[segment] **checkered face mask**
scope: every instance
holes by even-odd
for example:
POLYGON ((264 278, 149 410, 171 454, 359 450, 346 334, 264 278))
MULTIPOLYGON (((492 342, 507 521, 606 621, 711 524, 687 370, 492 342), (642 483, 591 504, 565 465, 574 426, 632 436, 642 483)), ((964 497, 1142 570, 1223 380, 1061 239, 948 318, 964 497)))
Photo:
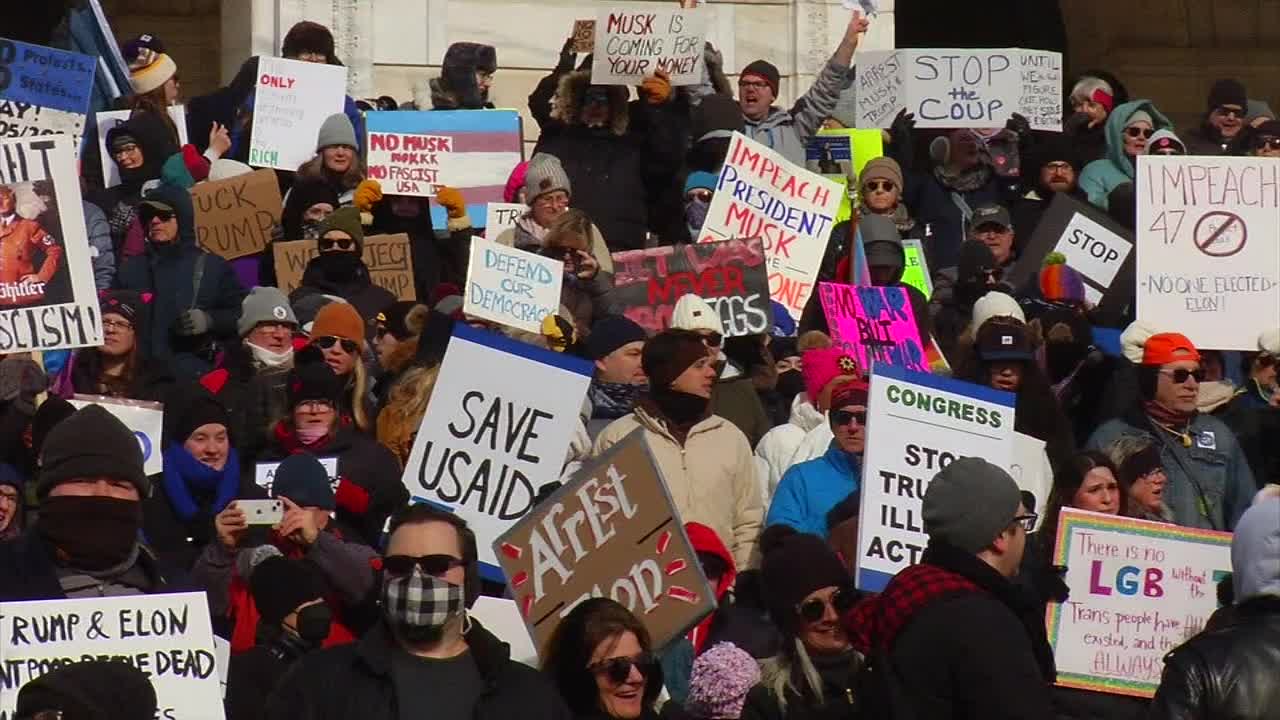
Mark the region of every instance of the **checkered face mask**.
POLYGON ((400 576, 388 576, 384 579, 382 600, 384 616, 400 637, 409 642, 431 642, 439 639, 447 621, 464 610, 464 587, 421 572, 416 566, 411 574, 400 576))

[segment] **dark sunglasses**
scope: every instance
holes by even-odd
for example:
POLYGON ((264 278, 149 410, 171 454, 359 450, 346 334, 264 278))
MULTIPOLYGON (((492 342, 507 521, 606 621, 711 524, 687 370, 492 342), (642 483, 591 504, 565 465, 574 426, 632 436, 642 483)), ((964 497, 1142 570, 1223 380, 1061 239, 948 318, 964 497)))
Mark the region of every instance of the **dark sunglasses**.
POLYGON ((588 666, 588 670, 596 674, 604 675, 614 684, 624 683, 630 676, 632 667, 636 667, 646 679, 654 676, 658 663, 657 658, 649 652, 630 657, 616 657, 606 659, 588 666))
POLYGON ((894 182, 886 180, 869 180, 863 185, 868 192, 874 192, 883 190, 885 192, 892 192, 896 187, 894 182))
POLYGON ((453 568, 465 566, 465 560, 446 554, 433 554, 424 556, 390 555, 382 558, 382 567, 389 574, 393 576, 406 576, 412 574, 415 567, 420 568, 424 574, 437 577, 443 575, 453 568))
POLYGON ((830 415, 832 424, 838 426, 844 426, 849 424, 851 420, 856 420, 858 425, 865 427, 867 413, 864 411, 833 410, 830 415))
POLYGON ((355 243, 354 239, 334 239, 320 238, 318 241, 318 248, 322 251, 332 250, 335 246, 339 249, 345 251, 350 250, 354 247, 355 243))
POLYGON ((334 336, 321 336, 323 337, 313 338, 312 343, 323 350, 327 350, 333 347, 336 343, 340 343, 343 350, 349 354, 355 354, 358 349, 358 344, 354 341, 347 339, 334 336))
POLYGON ((820 598, 816 598, 803 602, 798 606, 797 611, 800 617, 807 622, 812 623, 821 620, 828 606, 832 607, 838 616, 842 616, 853 607, 857 600, 856 593, 845 589, 840 589, 831 595, 829 601, 820 598))
POLYGON ((1183 384, 1190 378, 1194 378, 1199 383, 1204 381, 1206 374, 1201 368, 1193 371, 1181 368, 1170 370, 1161 370, 1160 373, 1169 376, 1175 384, 1183 384))
POLYGON ((710 347, 720 347, 723 341, 723 337, 721 333, 717 332, 712 332, 701 336, 705 344, 710 347))
POLYGON ((1127 136, 1134 138, 1141 137, 1148 140, 1154 133, 1154 129, 1148 128, 1128 127, 1124 129, 1127 136))
POLYGON ((1241 118, 1244 117, 1245 110, 1241 108, 1235 107, 1219 106, 1214 110, 1218 115, 1241 118))
POLYGON ((1261 137, 1254 141, 1253 146, 1256 150, 1264 149, 1273 150, 1280 150, 1280 137, 1267 136, 1265 137, 1261 137))
POLYGON ((151 219, 157 219, 163 222, 167 222, 173 219, 175 216, 174 212, 159 210, 151 210, 149 214, 151 219))

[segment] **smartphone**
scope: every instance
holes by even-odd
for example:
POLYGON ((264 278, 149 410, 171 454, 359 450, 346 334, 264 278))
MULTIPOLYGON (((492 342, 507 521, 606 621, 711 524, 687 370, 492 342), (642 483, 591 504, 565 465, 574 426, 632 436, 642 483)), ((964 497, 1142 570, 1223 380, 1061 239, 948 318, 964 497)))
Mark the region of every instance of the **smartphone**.
POLYGON ((266 525, 270 526, 278 524, 283 518, 284 510, 282 501, 277 499, 245 499, 236 501, 237 508, 244 512, 248 525, 266 525))

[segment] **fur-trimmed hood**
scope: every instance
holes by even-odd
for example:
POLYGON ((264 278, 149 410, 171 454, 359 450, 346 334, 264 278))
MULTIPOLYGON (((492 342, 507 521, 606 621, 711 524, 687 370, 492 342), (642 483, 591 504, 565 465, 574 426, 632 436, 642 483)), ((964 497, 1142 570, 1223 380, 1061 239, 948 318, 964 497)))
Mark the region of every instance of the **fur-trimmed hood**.
MULTIPOLYGON (((580 114, 586 92, 592 86, 590 70, 572 72, 561 77, 552 105, 551 117, 569 126, 581 125, 580 114)), ((629 92, 627 86, 602 86, 609 92, 610 118, 610 129, 613 134, 621 136, 626 133, 629 122, 629 92)))
POLYGON ((431 311, 424 305, 417 305, 409 311, 405 319, 405 324, 410 334, 408 338, 398 344, 387 359, 387 372, 394 374, 400 374, 409 368, 414 362, 417 353, 419 339, 425 327, 431 311))

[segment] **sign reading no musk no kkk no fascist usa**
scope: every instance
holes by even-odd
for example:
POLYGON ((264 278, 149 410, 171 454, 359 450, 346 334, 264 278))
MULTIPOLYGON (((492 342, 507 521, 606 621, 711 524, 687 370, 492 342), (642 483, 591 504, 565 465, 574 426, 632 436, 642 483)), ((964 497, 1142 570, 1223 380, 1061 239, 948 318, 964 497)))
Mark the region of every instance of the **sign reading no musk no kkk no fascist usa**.
POLYGON ((1231 533, 1189 528, 1064 508, 1059 522, 1054 564, 1068 568, 1065 580, 1071 591, 1067 603, 1048 605, 1047 624, 1058 670, 1057 685, 1151 698, 1160 682, 1164 655, 1201 631, 1217 607, 1217 584, 1231 569, 1231 533))
POLYGON ((704 224, 698 235, 699 244, 737 238, 760 238, 763 242, 768 266, 770 298, 784 306, 798 322, 817 281, 817 272, 842 200, 842 189, 838 183, 794 165, 769 148, 735 132, 704 224))
POLYGON ((503 579, 490 545, 530 510, 539 487, 559 479, 593 368, 589 362, 456 323, 433 393, 416 437, 402 479, 413 498, 451 509, 470 524, 476 535, 483 575, 497 581, 503 579))
POLYGON ((222 720, 224 713, 209 612, 205 592, 29 602, 0 603, 0 718, 13 718, 20 688, 30 681, 67 664, 92 660, 107 660, 127 663, 146 674, 157 695, 157 717, 166 720, 222 720))
POLYGON ((929 362, 921 343, 914 312, 905 289, 897 287, 854 286, 824 282, 819 285, 820 300, 831 331, 832 341, 857 357, 860 368, 871 368, 873 363, 883 363, 920 372, 929 372, 929 362))
POLYGON ((347 74, 347 67, 269 57, 261 57, 256 85, 249 156, 249 165, 293 171, 315 155, 319 129, 328 116, 343 112, 347 74))
POLYGON ((937 376, 917 373, 878 363, 871 372, 865 460, 862 474, 856 583, 859 589, 879 592, 898 571, 919 561, 927 542, 922 519, 922 500, 932 478, 945 466, 962 457, 977 456, 1008 470, 1014 462, 1014 394, 937 376))
POLYGON ((0 265, 0 354, 25 351, 63 349, 101 345, 102 337, 98 300, 94 284, 72 136, 59 134, 24 139, 0 140, 0 215, 17 214, 14 220, 0 229, 0 250, 6 261, 0 265))
MULTIPOLYGON (((74 150, 78 152, 86 121, 97 64, 92 56, 0 38, 0 138, 24 138, 57 133, 72 135, 74 150)), ((16 10, 16 4, 8 9, 16 10)))
POLYGON ((1280 164, 1269 158, 1192 156, 1182 157, 1139 156, 1137 168, 1137 318, 1157 328, 1177 328, 1202 349, 1255 350, 1259 328, 1280 327, 1280 164))
POLYGON ((540 333, 542 320, 558 311, 564 277, 564 262, 475 237, 472 238, 464 303, 464 313, 532 333, 540 333))
POLYGON ((543 648, 556 625, 575 605, 591 597, 608 597, 625 606, 644 622, 656 647, 664 646, 714 609, 715 600, 642 431, 637 430, 588 466, 494 542, 494 549, 537 648, 543 648))
POLYGON ((693 85, 701 82, 708 14, 705 10, 679 8, 672 4, 665 5, 653 4, 622 6, 603 4, 597 12, 592 71, 592 83, 606 85, 634 85, 661 69, 668 73, 672 86, 693 85))

